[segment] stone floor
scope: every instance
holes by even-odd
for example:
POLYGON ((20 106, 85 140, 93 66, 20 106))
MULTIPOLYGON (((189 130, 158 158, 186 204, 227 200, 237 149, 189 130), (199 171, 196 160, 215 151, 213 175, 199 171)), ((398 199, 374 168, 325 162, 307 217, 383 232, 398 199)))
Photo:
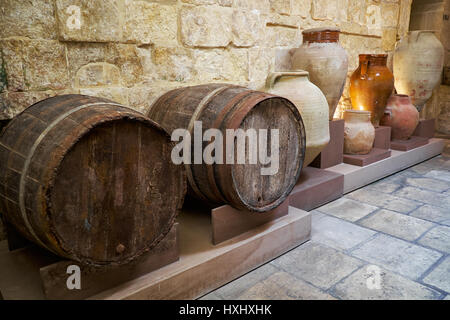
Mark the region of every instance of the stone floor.
POLYGON ((312 240, 296 248, 253 271, 203 297, 202 299, 436 299, 450 299, 450 156, 448 146, 444 154, 424 162, 348 194, 344 197, 312 211, 312 240))

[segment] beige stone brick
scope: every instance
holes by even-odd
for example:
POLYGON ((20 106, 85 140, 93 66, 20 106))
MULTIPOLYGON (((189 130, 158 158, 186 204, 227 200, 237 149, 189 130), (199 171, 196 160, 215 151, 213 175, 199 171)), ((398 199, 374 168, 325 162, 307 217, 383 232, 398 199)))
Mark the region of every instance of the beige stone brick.
POLYGON ((396 3, 389 3, 383 2, 382 5, 381 9, 382 21, 382 26, 385 27, 397 27, 398 23, 399 15, 399 5, 396 3))
POLYGON ((122 40, 123 14, 125 11, 124 4, 124 0, 105 0, 101 1, 81 0, 56 0, 56 7, 59 39, 63 41, 109 42, 114 42, 122 40))
POLYGON ((178 19, 176 6, 172 5, 163 5, 156 3, 150 3, 143 1, 136 1, 126 0, 126 8, 124 34, 125 41, 141 44, 152 44, 177 45, 177 19, 178 19))
POLYGON ((312 4, 311 13, 312 18, 316 20, 332 20, 337 18, 337 0, 312 0, 312 4))
POLYGON ((379 5, 369 5, 366 10, 366 22, 368 29, 368 34, 371 35, 382 36, 382 27, 383 21, 381 11, 381 9, 379 5))
POLYGON ((261 48, 253 48, 249 49, 248 55, 249 67, 249 87, 253 89, 264 89, 265 83, 268 76, 270 72, 274 71, 274 64, 275 58, 273 49, 269 48, 261 48))
POLYGON ((398 29, 398 35, 401 37, 405 36, 409 29, 410 16, 412 0, 401 0, 400 3, 398 29))
POLYGON ((174 90, 184 85, 178 82, 158 81, 154 82, 141 86, 130 88, 128 91, 128 106, 141 113, 146 114, 150 109, 153 103, 162 95, 171 90, 174 90))
POLYGON ((365 16, 366 10, 366 1, 364 0, 351 0, 353 1, 349 1, 348 8, 348 15, 349 21, 357 24, 364 25, 366 22, 365 16))
POLYGON ((248 66, 247 50, 243 49, 239 49, 223 50, 215 49, 213 50, 195 50, 194 56, 195 64, 194 66, 197 73, 196 77, 199 82, 224 81, 235 81, 239 82, 247 80, 248 66))
POLYGON ((266 38, 265 45, 268 47, 297 47, 301 44, 302 40, 302 36, 300 31, 298 28, 273 25, 267 26, 266 31, 266 38))
POLYGON ((236 46, 241 47, 249 47, 259 43, 264 37, 265 25, 265 21, 260 12, 256 11, 238 10, 234 10, 232 18, 232 34, 233 42, 236 46))
POLYGON ((269 12, 271 7, 270 5, 270 1, 268 0, 233 0, 233 7, 254 10, 258 10, 265 13, 269 12))
POLYGON ((11 119, 31 105, 36 103, 47 98, 51 97, 55 95, 55 91, 29 91, 27 92, 5 92, 0 95, 0 120, 11 119))
POLYGON ((292 0, 291 3, 291 7, 292 9, 291 14, 300 16, 304 18, 308 17, 310 15, 311 7, 311 0, 292 0))
POLYGON ((2 0, 0 3, 0 38, 4 38, 21 36, 36 39, 56 39, 57 35, 56 23, 54 10, 53 1, 43 0, 31 0, 27 1, 11 0, 2 0))
POLYGON ((127 106, 128 104, 128 89, 123 87, 101 87, 97 88, 81 88, 79 92, 84 95, 105 98, 124 105, 127 106))
POLYGON ((133 86, 143 81, 152 71, 150 48, 139 48, 134 45, 128 44, 112 44, 107 45, 105 62, 107 62, 115 65, 120 69, 121 73, 122 84, 127 87, 133 86))
POLYGON ((2 58, 2 80, 3 86, 7 86, 8 91, 23 91, 26 89, 23 68, 23 46, 24 40, 16 39, 12 39, 8 40, 2 40, 0 43, 0 47, 2 58))
POLYGON ((181 9, 181 39, 185 45, 193 47, 225 47, 230 43, 232 36, 231 30, 232 20, 232 8, 206 6, 208 7, 188 7, 186 6, 181 9))
POLYGON ((23 70, 25 85, 29 90, 56 90, 63 89, 69 86, 70 81, 69 81, 67 64, 65 46, 58 41, 46 40, 31 40, 23 42, 23 70))
POLYGON ((69 73, 69 78, 73 81, 78 71, 81 67, 90 63, 95 63, 104 62, 106 58, 106 54, 108 45, 104 43, 95 43, 73 42, 66 43, 67 57, 69 73))
POLYGON ((86 65, 79 69, 77 73, 75 82, 77 87, 86 87, 107 86, 119 86, 121 81, 121 77, 119 68, 114 65, 106 63, 91 63, 86 65))
POLYGON ((180 47, 156 47, 152 52, 152 61, 155 66, 159 80, 163 80, 185 82, 194 80, 196 72, 194 66, 193 50, 180 47))
POLYGON ((271 10, 276 12, 277 13, 288 15, 291 14, 291 0, 269 0, 270 2, 270 4, 271 10))
POLYGON ((397 29, 395 28, 383 28, 382 35, 382 49, 386 51, 389 51, 394 50, 396 41, 397 41, 397 29))

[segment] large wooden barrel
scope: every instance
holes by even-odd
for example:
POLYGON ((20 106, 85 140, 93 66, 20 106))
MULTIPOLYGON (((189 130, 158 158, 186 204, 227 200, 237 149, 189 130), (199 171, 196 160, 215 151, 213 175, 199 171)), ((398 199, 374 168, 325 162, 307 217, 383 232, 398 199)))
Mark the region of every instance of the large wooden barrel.
MULTIPOLYGON (((272 129, 279 129, 279 169, 277 173, 272 175, 261 175, 261 161, 256 164, 251 164, 249 160, 249 148, 246 148, 245 164, 236 164, 238 147, 234 146, 235 162, 220 164, 216 163, 208 164, 204 161, 200 164, 195 164, 193 158, 190 164, 185 164, 189 185, 188 191, 198 198, 214 204, 227 203, 238 209, 244 209, 256 212, 263 212, 271 210, 281 204, 289 194, 294 186, 300 174, 305 153, 305 129, 300 115, 294 104, 285 98, 236 86, 221 84, 209 84, 177 89, 169 92, 162 96, 153 104, 148 113, 149 117, 158 123, 170 133, 179 128, 187 129, 191 136, 191 155, 194 155, 194 138, 193 133, 196 121, 201 121, 203 131, 213 128, 221 131, 226 140, 226 133, 226 129, 241 130, 255 129, 258 133, 260 129, 268 129, 267 140, 267 151, 271 151, 270 133, 272 129)), ((203 142, 203 149, 211 142, 203 142)), ((226 141, 223 154, 226 154, 226 141)))
POLYGON ((119 104, 103 99, 79 95, 63 95, 41 101, 28 108, 11 121, 4 129, 0 138, 0 209, 8 221, 30 240, 60 256, 89 265, 118 265, 130 262, 155 246, 169 231, 183 202, 186 189, 184 167, 173 165, 170 154, 174 144, 170 140, 170 136, 158 125, 141 114, 119 104))

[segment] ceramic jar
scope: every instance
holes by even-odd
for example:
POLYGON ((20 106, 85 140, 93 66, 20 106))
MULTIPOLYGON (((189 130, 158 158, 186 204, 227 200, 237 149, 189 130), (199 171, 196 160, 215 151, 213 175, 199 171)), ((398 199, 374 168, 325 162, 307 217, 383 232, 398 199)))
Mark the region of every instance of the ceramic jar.
POLYGON ((303 168, 310 164, 328 143, 330 139, 329 130, 329 118, 328 114, 329 110, 327 101, 320 89, 309 81, 309 75, 307 71, 302 71, 282 72, 271 73, 267 79, 266 90, 270 93, 285 97, 294 103, 298 109, 301 115, 305 126, 306 138, 306 147, 305 156, 303 168))
POLYGON ((345 123, 344 128, 344 154, 368 154, 372 150, 375 137, 375 129, 370 120, 372 114, 368 111, 360 110, 344 110, 344 119, 345 123))
POLYGON ((329 120, 332 120, 339 101, 342 95, 348 70, 348 59, 346 51, 339 43, 339 29, 329 28, 317 28, 303 31, 303 43, 299 48, 294 50, 292 61, 292 69, 296 70, 301 69, 309 72, 310 81, 321 89, 327 100, 329 108, 329 120))
POLYGON ((397 93, 409 95, 413 103, 420 112, 425 104, 431 96, 434 88, 439 84, 444 62, 444 47, 434 34, 434 31, 419 31, 410 31, 407 36, 397 43, 393 59, 393 67, 395 78, 395 86, 397 93))
POLYGON ((394 85, 394 76, 386 66, 387 58, 387 54, 361 54, 359 57, 359 65, 352 75, 350 81, 350 96, 353 110, 361 110, 370 111, 372 124, 378 128, 380 120, 384 114, 384 110, 388 99, 393 91, 394 85))
POLYGON ((391 127, 391 137, 395 140, 406 140, 410 138, 419 123, 419 112, 411 102, 410 97, 406 95, 396 94, 390 97, 387 103, 384 116, 381 120, 381 125, 391 127))

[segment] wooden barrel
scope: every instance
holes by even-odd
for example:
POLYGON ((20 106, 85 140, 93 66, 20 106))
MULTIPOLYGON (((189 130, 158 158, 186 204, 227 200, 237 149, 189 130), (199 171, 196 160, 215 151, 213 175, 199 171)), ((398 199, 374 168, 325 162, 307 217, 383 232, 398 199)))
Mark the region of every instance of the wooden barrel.
MULTIPOLYGON (((305 129, 300 115, 294 104, 285 98, 236 86, 221 84, 209 84, 172 90, 159 98, 151 107, 147 115, 170 133, 179 128, 187 129, 191 136, 191 155, 194 156, 194 138, 193 133, 196 121, 201 121, 203 132, 211 128, 220 130, 225 138, 223 155, 226 155, 226 129, 238 130, 255 129, 258 133, 260 129, 267 129, 267 151, 271 151, 270 133, 272 129, 279 129, 279 169, 275 175, 261 175, 261 161, 251 165, 247 147, 245 158, 247 161, 243 164, 237 164, 237 138, 234 142, 235 162, 214 163, 209 165, 203 161, 199 164, 192 159, 191 164, 185 163, 189 186, 188 192, 199 198, 213 204, 226 203, 236 208, 259 212, 269 211, 282 203, 295 185, 301 170, 305 153, 305 129)), ((203 142, 203 149, 211 142, 203 142)))
POLYGON ((158 125, 141 114, 119 104, 103 99, 79 95, 63 95, 41 101, 28 108, 11 121, 4 129, 0 139, 0 209, 8 221, 18 229, 25 237, 58 255, 89 265, 118 265, 130 262, 155 246, 169 232, 182 205, 186 189, 184 167, 173 165, 170 154, 174 144, 170 140, 170 136, 158 125))

